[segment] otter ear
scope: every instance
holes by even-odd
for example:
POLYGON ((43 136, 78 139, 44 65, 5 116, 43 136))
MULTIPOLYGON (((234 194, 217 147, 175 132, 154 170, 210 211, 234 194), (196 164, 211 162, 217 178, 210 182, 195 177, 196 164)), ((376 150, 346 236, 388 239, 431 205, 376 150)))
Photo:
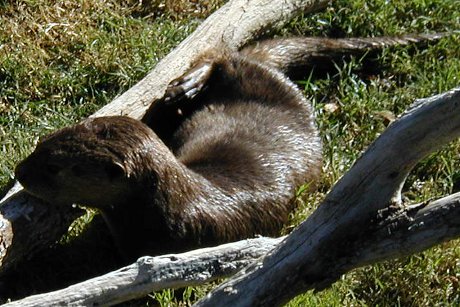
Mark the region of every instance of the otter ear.
POLYGON ((111 163, 106 166, 105 169, 109 177, 113 179, 118 178, 125 176, 125 169, 123 165, 121 163, 115 162, 116 163, 111 163))
POLYGON ((110 122, 107 122, 104 118, 98 117, 100 118, 95 118, 86 120, 83 125, 81 125, 83 130, 87 131, 94 134, 94 136, 98 139, 106 139, 110 138, 112 128, 111 130, 110 122))

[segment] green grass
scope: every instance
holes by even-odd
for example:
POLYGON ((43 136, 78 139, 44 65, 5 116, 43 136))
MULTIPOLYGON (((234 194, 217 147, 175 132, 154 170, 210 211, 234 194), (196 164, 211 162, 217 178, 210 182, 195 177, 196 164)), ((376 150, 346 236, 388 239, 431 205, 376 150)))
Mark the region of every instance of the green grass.
POLYGON ((9 4, 4 3, 1 7, 0 32, 0 138, 2 149, 0 184, 4 184, 11 177, 14 165, 30 151, 39 136, 61 127, 75 122, 93 112, 127 89, 146 74, 168 51, 187 36, 198 24, 196 20, 174 20, 165 17, 159 18, 135 17, 136 7, 123 6, 116 1, 61 1, 57 4, 53 1, 28 1, 9 4))
MULTIPOLYGON (((347 63, 337 63, 336 72, 325 79, 305 84, 305 93, 313 102, 317 111, 318 121, 325 144, 325 174, 322 187, 318 193, 306 196, 304 204, 292 220, 297 223, 314 210, 311 206, 318 203, 340 176, 347 170, 367 147, 388 125, 387 115, 398 115, 416 99, 439 93, 460 85, 460 58, 459 35, 454 35, 424 49, 410 48, 393 48, 382 52, 378 59, 383 70, 377 74, 363 75, 358 72, 362 64, 359 58, 347 63), (333 112, 326 111, 328 103, 339 108, 333 112)), ((329 289, 318 293, 309 292, 292 300, 288 306, 331 306, 354 305, 377 306, 398 305, 407 306, 454 305, 460 303, 459 280, 459 249, 456 241, 451 241, 414 256, 362 268, 345 275, 329 289)), ((460 26, 459 1, 369 1, 366 6, 363 1, 339 1, 332 8, 318 14, 312 19, 294 22, 295 33, 313 32, 318 35, 341 36, 367 36, 401 34, 411 32, 456 31, 460 26)), ((413 170, 405 186, 403 196, 406 201, 417 202, 458 191, 460 171, 459 153, 460 145, 456 142, 426 158, 413 170)))
MULTIPOLYGON (((30 0, 13 2, 0 1, 0 136, 0 182, 3 187, 12 175, 15 164, 31 151, 39 136, 84 118, 137 82, 174 46, 187 36, 206 15, 217 6, 217 1, 203 1, 198 4, 191 1, 149 1, 142 7, 135 1, 62 1, 30 0)), ((298 197, 299 208, 293 215, 287 230, 295 226, 313 211, 333 185, 348 169, 373 140, 384 130, 392 116, 398 115, 417 98, 429 96, 460 85, 460 39, 458 33, 426 48, 394 48, 382 51, 378 56, 379 73, 366 74, 360 71, 365 61, 355 58, 348 62, 336 62, 336 69, 324 78, 297 81, 315 107, 324 145, 324 176, 318 191, 308 195, 299 190, 298 197)), ((460 252, 457 241, 451 241, 414 256, 362 268, 345 275, 329 289, 318 293, 309 292, 292 300, 289 306, 394 305, 412 306, 455 305, 460 302, 459 266, 460 252)), ((331 37, 393 35, 418 32, 453 31, 460 29, 460 0, 371 1, 355 0, 350 1, 340 0, 318 14, 296 18, 285 28, 271 31, 270 35, 318 35, 331 37)), ((460 143, 456 142, 425 159, 415 168, 407 182, 403 195, 406 201, 417 202, 458 191, 460 186, 460 143)), ((186 289, 180 296, 168 291, 153 295, 149 304, 155 299, 163 305, 189 303, 205 293, 210 286, 186 289)))

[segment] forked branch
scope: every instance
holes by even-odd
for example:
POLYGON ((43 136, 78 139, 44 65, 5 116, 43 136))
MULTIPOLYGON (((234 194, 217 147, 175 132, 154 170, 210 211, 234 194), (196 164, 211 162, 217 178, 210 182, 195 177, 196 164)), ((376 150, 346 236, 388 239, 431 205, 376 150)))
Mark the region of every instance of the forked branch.
POLYGON ((221 306, 271 306, 283 303, 293 296, 311 289, 322 290, 351 269, 381 260, 411 254, 447 240, 460 236, 460 220, 459 193, 427 205, 405 206, 400 201, 400 191, 408 173, 422 158, 460 136, 460 87, 446 93, 418 101, 395 122, 370 146, 366 152, 333 188, 319 208, 274 250, 227 282, 223 284, 196 305, 199 306, 213 306, 217 303, 221 306))
POLYGON ((130 266, 108 274, 56 292, 35 296, 16 302, 10 306, 37 306, 43 304, 112 304, 142 296, 151 291, 203 283, 233 273, 276 246, 267 256, 258 260, 238 273, 234 278, 223 284, 196 305, 201 306, 269 306, 281 304, 290 298, 309 289, 321 290, 335 281, 344 273, 357 267, 383 260, 411 254, 456 237, 460 237, 460 192, 435 201, 408 206, 401 204, 399 197, 401 187, 409 171, 421 158, 460 135, 460 87, 442 95, 420 100, 374 142, 348 173, 337 183, 324 202, 301 226, 279 244, 280 239, 262 238, 237 242, 214 248, 194 251, 180 255, 169 255, 153 258, 142 258, 130 266))
POLYGON ((271 250, 282 238, 275 239, 267 238, 257 238, 223 245, 212 248, 206 248, 181 254, 152 257, 142 257, 132 264, 110 273, 71 286, 65 289, 44 294, 36 295, 5 305, 10 307, 17 306, 25 307, 36 306, 105 306, 120 303, 128 300, 145 296, 154 291, 169 288, 176 288, 204 283, 232 275, 239 270, 271 250))

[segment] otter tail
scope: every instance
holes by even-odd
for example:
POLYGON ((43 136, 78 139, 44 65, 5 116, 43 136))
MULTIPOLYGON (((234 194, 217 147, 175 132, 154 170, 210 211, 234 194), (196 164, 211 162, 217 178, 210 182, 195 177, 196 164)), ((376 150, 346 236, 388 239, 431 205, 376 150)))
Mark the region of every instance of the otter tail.
POLYGON ((389 47, 424 43, 438 40, 450 34, 448 33, 438 33, 434 34, 413 34, 396 37, 391 37, 385 36, 381 37, 361 38, 345 38, 339 39, 312 37, 300 37, 273 39, 262 41, 244 48, 240 52, 241 54, 257 61, 271 66, 289 75, 301 69, 317 67, 321 69, 323 63, 331 63, 333 59, 343 55, 361 55, 371 51, 379 50, 389 47))

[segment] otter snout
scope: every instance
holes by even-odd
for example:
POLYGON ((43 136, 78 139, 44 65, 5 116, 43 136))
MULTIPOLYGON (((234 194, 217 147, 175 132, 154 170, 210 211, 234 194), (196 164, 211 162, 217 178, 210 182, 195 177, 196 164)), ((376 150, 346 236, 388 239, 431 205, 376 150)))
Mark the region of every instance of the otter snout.
POLYGON ((15 179, 19 181, 23 186, 26 186, 27 184, 30 172, 28 170, 28 165, 29 163, 27 159, 25 159, 16 166, 15 171, 15 179))

